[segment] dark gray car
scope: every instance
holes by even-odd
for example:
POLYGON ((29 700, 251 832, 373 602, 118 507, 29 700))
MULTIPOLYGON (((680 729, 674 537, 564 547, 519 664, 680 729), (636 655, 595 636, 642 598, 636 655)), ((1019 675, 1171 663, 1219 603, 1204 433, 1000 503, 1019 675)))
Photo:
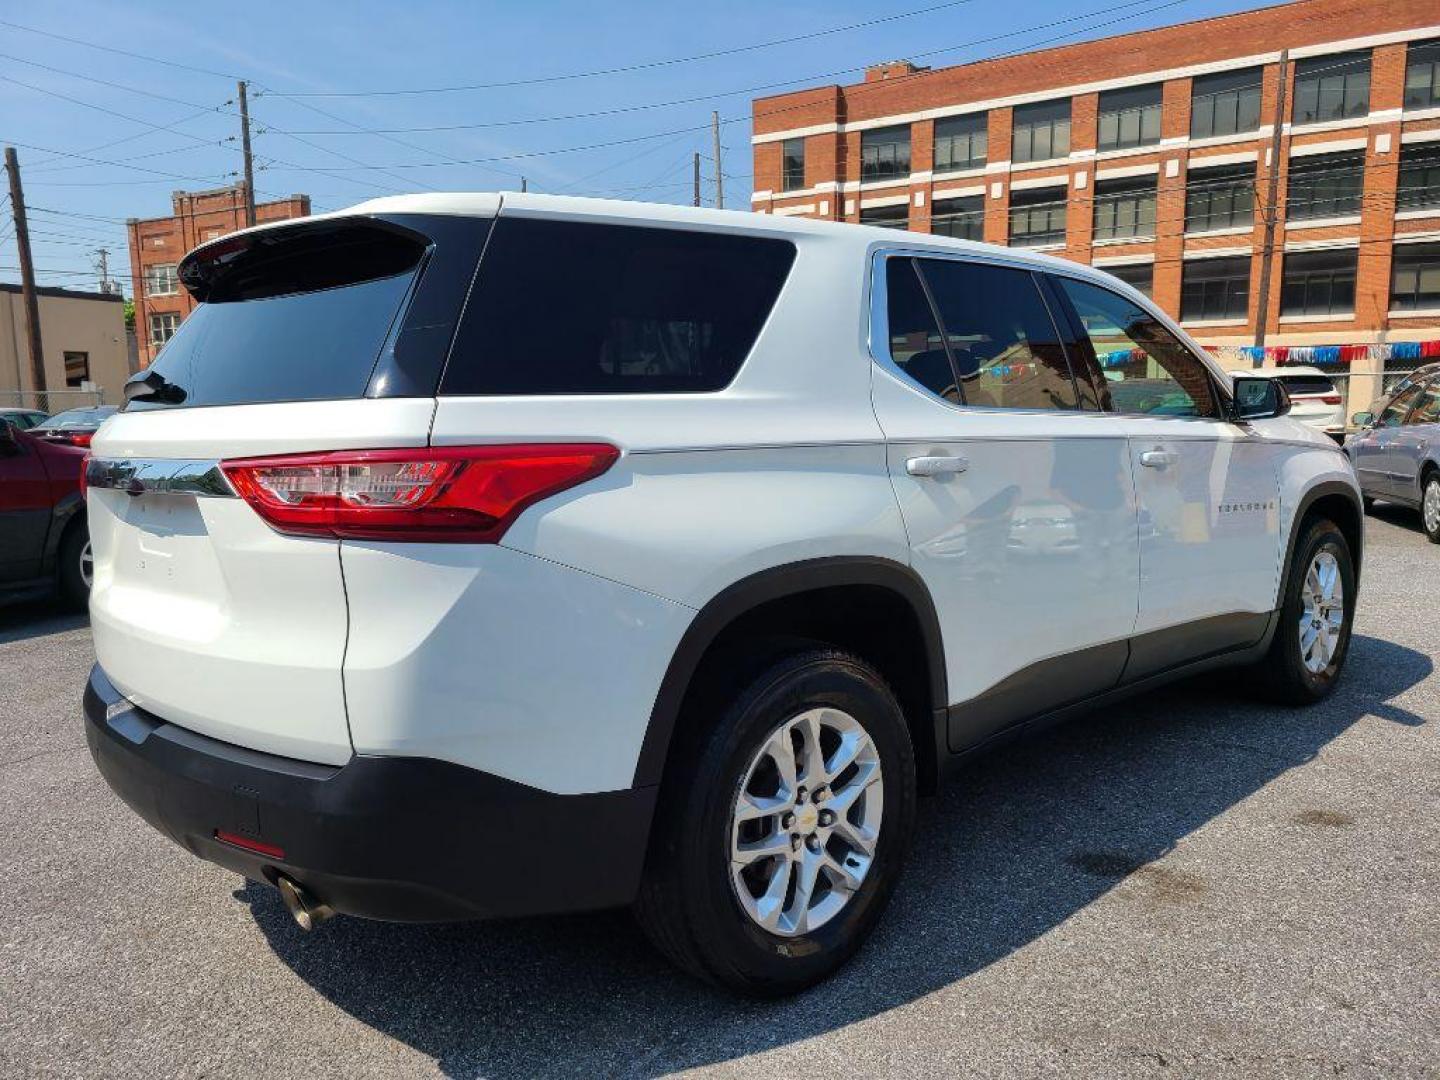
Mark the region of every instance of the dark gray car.
POLYGON ((1433 543, 1440 543, 1440 375, 1418 380, 1394 395, 1376 417, 1369 412, 1357 413, 1353 421, 1362 428, 1346 442, 1346 449, 1355 467, 1367 507, 1377 498, 1419 509, 1426 534, 1433 543))

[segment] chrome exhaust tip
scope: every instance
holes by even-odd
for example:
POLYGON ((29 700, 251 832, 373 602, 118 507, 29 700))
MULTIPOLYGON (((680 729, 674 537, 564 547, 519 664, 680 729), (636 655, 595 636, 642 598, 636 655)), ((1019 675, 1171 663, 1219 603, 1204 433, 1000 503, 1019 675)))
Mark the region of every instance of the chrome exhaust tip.
POLYGON ((298 926, 306 932, 311 931, 334 914, 333 908, 320 902, 302 886, 287 876, 279 875, 276 884, 286 908, 298 926))

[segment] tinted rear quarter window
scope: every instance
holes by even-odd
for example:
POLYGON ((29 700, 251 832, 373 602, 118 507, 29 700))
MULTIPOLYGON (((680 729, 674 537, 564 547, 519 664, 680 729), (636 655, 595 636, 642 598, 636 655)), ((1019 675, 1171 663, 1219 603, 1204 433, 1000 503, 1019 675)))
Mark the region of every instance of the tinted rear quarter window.
POLYGON ((441 385, 442 395, 531 395, 702 392, 722 389, 734 378, 752 348, 779 295, 796 255, 794 244, 778 239, 647 227, 501 217, 493 231, 441 385))

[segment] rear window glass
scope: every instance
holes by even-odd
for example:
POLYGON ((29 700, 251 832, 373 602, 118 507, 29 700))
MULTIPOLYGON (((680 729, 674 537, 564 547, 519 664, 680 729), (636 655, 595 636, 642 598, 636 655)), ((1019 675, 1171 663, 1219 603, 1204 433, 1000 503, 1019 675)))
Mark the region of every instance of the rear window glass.
POLYGON ((1288 392, 1293 395, 1320 394, 1331 394, 1335 389, 1333 382, 1327 377, 1318 375, 1286 375, 1277 377, 1286 387, 1288 392))
POLYGON ((416 236, 382 227, 350 223, 258 234, 252 246, 217 256, 198 267, 181 267, 187 284, 207 300, 187 317, 150 367, 184 392, 183 400, 166 404, 138 397, 128 403, 127 410, 353 398, 362 397, 425 251, 425 243, 416 236))
POLYGON ((505 395, 698 392, 720 390, 733 379, 755 342, 795 259, 794 244, 775 239, 641 227, 501 218, 493 231, 440 389, 443 395, 505 395))

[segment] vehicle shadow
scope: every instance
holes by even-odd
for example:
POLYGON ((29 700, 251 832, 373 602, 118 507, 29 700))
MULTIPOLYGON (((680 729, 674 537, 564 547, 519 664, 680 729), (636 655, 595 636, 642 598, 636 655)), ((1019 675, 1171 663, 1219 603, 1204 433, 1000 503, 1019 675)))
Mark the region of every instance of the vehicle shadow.
MULTIPOLYGON (((876 937, 839 977, 793 1000, 764 1003, 743 1001, 700 985, 667 967, 624 913, 503 923, 399 926, 339 918, 308 937, 295 929, 273 889, 252 884, 239 891, 277 956, 317 991, 357 1019, 433 1058, 447 1075, 652 1075, 736 1058, 807 1038, 862 1020, 961 980, 1019 949, 1083 909, 1130 875, 1191 877, 1149 866, 1189 834, 1285 772, 1309 762, 1324 745, 1366 716, 1410 727, 1425 719, 1389 702, 1432 674, 1432 660, 1419 652, 1370 637, 1356 637, 1346 680, 1323 706, 1299 710, 1259 707, 1214 677, 1143 697, 998 751, 969 765, 937 798, 922 803, 920 836, 901 887, 876 937)), ((504 828, 504 823, 474 822, 476 828, 504 828)), ((1205 884, 1187 880, 1181 894, 1205 884)))
POLYGON ((51 601, 33 601, 0 608, 0 645, 81 629, 89 624, 88 614, 81 612, 71 612, 51 601))
POLYGON ((1419 511, 1395 503, 1377 502, 1367 512, 1369 516, 1424 537, 1424 531, 1419 511))

